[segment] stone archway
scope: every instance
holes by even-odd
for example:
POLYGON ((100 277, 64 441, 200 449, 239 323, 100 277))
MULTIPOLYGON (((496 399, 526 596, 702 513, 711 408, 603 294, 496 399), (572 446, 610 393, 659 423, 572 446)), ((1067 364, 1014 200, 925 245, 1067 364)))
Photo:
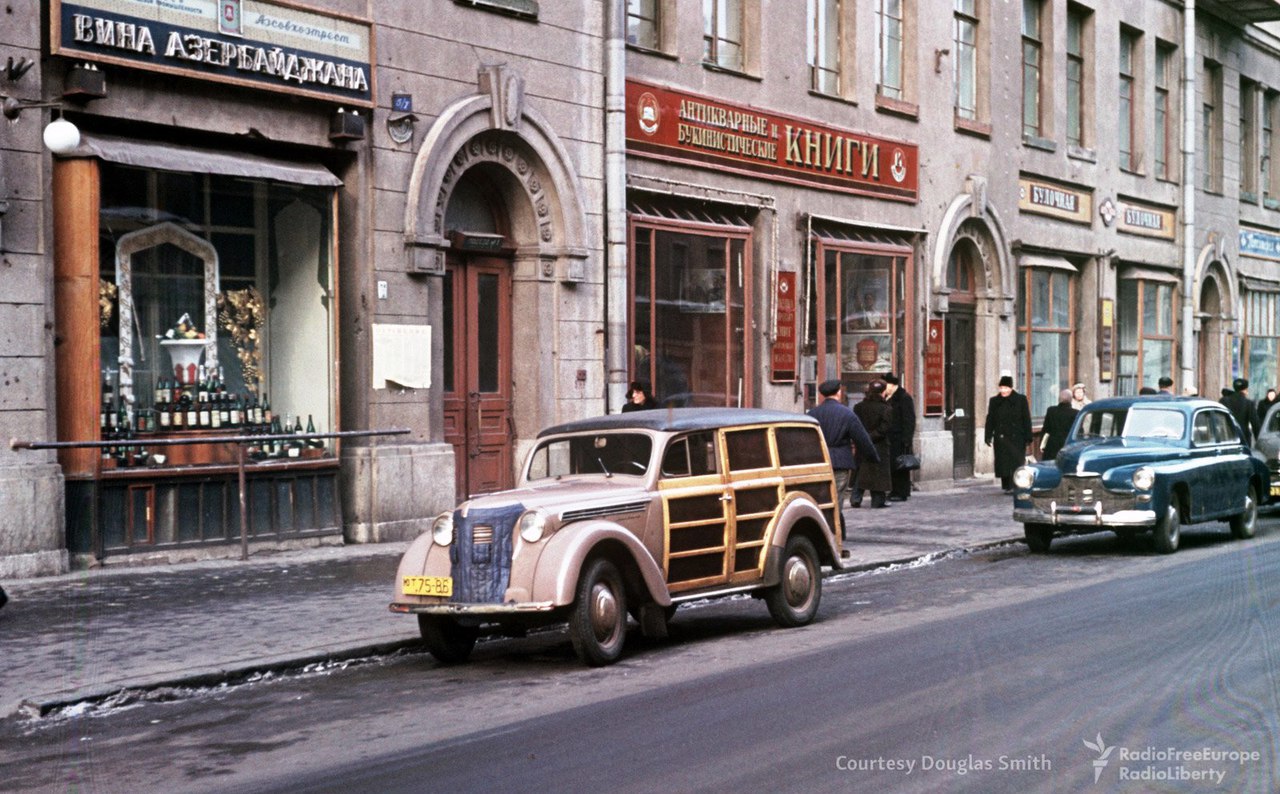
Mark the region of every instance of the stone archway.
POLYGON ((1196 308, 1195 327, 1196 344, 1195 383, 1201 395, 1215 400, 1223 387, 1230 384, 1232 359, 1230 341, 1232 334, 1238 332, 1234 308, 1238 303, 1237 287, 1229 271, 1216 255, 1216 250, 1211 247, 1204 251, 1198 264, 1196 282, 1199 293, 1194 302, 1196 308))

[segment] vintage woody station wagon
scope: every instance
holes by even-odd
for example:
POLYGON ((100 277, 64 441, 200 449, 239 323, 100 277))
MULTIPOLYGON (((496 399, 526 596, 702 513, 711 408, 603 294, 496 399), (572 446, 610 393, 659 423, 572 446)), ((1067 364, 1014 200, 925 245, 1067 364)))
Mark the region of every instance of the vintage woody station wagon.
POLYGON ((532 625, 567 621, 575 652, 588 665, 610 664, 622 654, 629 612, 647 636, 665 636, 667 622, 680 601, 744 592, 763 597, 774 620, 785 627, 810 623, 820 606, 822 566, 842 567, 840 546, 833 532, 835 495, 832 469, 817 423, 805 415, 763 410, 682 408, 642 411, 583 420, 545 429, 525 464, 518 488, 477 497, 442 515, 406 552, 398 571, 391 611, 417 614, 427 648, 442 662, 466 660, 483 627, 517 634, 532 625))

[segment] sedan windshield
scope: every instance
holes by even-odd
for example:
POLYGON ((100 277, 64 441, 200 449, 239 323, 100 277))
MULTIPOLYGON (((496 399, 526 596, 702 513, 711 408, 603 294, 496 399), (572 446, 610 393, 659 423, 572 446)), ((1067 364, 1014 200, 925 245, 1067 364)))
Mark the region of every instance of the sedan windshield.
POLYGON ((1122 436, 1128 438, 1146 438, 1179 439, 1185 437, 1186 419, 1183 413, 1179 411, 1147 409, 1135 407, 1129 411, 1128 419, 1125 423, 1122 436))
POLYGON ((572 436, 545 440, 534 450, 529 463, 527 480, 531 481, 572 475, 595 474, 608 476, 621 475, 641 476, 648 472, 652 450, 652 442, 649 436, 638 433, 612 433, 572 436))

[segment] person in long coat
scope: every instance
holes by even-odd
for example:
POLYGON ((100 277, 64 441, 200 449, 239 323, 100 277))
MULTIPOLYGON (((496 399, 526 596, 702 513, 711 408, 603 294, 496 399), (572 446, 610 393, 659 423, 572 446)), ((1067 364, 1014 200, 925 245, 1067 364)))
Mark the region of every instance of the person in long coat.
POLYGON ((1064 388, 1059 395, 1059 402, 1046 410, 1042 430, 1043 434, 1042 459, 1046 461, 1054 460, 1061 449, 1079 411, 1072 406, 1072 391, 1064 388))
POLYGON ((864 399, 853 407, 872 441, 880 460, 876 462, 859 459, 851 503, 852 507, 860 507, 863 491, 871 491, 871 508, 888 508, 887 493, 892 489, 892 478, 890 448, 890 437, 892 426, 892 409, 884 398, 885 382, 878 379, 869 383, 864 399))
POLYGON ((885 397, 892 410, 892 421, 890 435, 890 460, 892 483, 889 501, 905 501, 910 498, 912 486, 912 472, 907 470, 897 470, 893 465, 900 455, 911 453, 916 424, 916 410, 913 398, 900 384, 900 380, 895 374, 890 373, 883 376, 886 386, 885 397))
POLYGON ((1012 475, 1017 468, 1024 464, 1028 446, 1032 438, 1032 430, 1029 406, 1025 396, 1016 392, 1013 387, 1012 376, 1002 376, 999 382, 998 393, 990 398, 984 435, 986 446, 993 446, 995 475, 1000 478, 1004 492, 1012 492, 1012 475))

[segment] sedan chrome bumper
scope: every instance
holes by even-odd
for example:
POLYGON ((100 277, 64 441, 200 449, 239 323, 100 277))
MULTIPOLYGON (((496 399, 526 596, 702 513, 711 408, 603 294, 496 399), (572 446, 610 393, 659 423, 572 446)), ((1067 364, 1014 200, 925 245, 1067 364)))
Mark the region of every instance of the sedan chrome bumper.
POLYGON ((1096 527, 1153 527, 1157 520, 1156 511, 1149 509, 1124 509, 1106 513, 1101 502, 1095 502, 1089 507, 1058 505, 1057 501, 1050 501, 1048 511, 1035 506, 1028 507, 1015 507, 1013 515, 1014 521, 1061 526, 1096 527))
POLYGON ((431 603, 426 604, 399 602, 394 602, 389 605, 390 611, 405 614, 428 614, 453 616, 472 615, 509 615, 550 612, 556 608, 552 601, 532 602, 493 604, 431 603))

